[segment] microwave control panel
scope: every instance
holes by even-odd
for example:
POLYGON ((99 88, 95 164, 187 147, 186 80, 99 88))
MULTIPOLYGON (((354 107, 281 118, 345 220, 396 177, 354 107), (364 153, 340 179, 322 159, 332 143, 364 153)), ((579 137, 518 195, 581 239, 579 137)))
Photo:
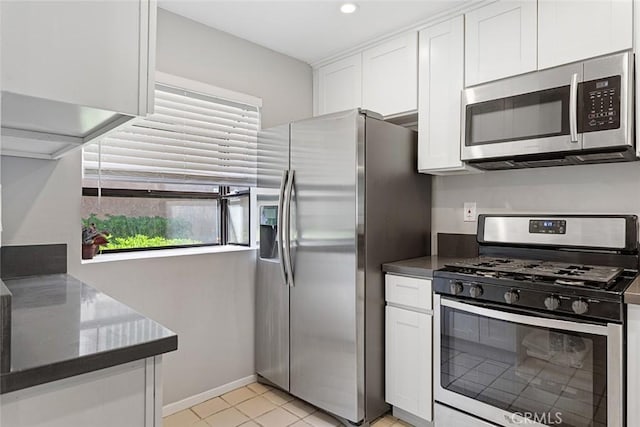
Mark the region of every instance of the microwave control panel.
POLYGON ((613 129, 618 129, 620 126, 621 102, 621 75, 583 82, 579 86, 579 104, 581 107, 579 110, 579 132, 590 132, 613 129))

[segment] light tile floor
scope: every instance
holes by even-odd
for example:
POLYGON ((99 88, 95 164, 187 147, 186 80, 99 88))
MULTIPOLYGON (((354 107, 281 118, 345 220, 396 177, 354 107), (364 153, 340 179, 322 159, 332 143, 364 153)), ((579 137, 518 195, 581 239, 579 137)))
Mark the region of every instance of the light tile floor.
MULTIPOLYGON (((288 427, 333 427, 341 425, 338 420, 310 405, 286 393, 258 383, 254 383, 230 392, 164 418, 163 427, 288 427)), ((387 414, 371 424, 376 427, 409 427, 411 426, 387 414)))

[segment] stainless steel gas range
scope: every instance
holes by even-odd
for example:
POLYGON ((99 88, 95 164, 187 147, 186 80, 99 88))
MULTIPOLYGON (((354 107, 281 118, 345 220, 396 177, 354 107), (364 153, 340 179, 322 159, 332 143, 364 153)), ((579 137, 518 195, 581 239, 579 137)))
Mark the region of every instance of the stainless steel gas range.
POLYGON ((478 425, 486 425, 485 420, 502 426, 521 425, 555 425, 571 427, 624 427, 624 380, 625 376, 624 337, 625 309, 622 295, 639 272, 637 217, 621 215, 598 216, 516 215, 506 216, 480 215, 478 226, 479 257, 450 263, 434 273, 435 306, 434 381, 436 403, 478 418, 478 425))

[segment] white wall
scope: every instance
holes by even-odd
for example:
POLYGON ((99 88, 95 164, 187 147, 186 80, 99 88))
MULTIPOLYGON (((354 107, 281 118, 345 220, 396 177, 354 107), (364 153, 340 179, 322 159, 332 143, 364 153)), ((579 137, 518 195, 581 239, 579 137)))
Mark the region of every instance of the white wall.
POLYGON ((487 172, 480 174, 440 177, 433 177, 433 194, 432 227, 435 247, 435 235, 439 232, 476 234, 477 222, 463 222, 463 202, 477 202, 477 213, 524 213, 633 214, 640 215, 640 162, 578 166, 487 172))
MULTIPOLYGON (((1 158, 3 245, 67 243, 70 273, 177 332, 179 336, 179 350, 165 357, 165 404, 172 403, 250 375, 254 374, 253 326, 255 251, 187 256, 90 264, 81 264, 80 238, 81 234, 81 154, 75 151, 57 162, 7 157, 1 158)), ((312 69, 304 63, 164 11, 160 10, 158 21, 158 41, 157 64, 158 70, 263 98, 263 126, 266 127, 312 115, 312 69)))
POLYGON ((264 128, 287 122, 312 116, 312 71, 310 65, 284 55, 164 10, 158 9, 158 35, 157 70, 200 81, 224 88, 263 98, 262 124, 264 128))

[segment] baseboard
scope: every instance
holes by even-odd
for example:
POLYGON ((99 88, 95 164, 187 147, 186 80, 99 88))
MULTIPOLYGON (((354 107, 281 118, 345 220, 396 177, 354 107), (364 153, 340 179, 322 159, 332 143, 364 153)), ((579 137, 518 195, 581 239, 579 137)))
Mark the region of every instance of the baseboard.
POLYGON ((256 382, 256 376, 255 374, 231 382, 176 402, 163 406, 162 415, 165 417, 203 402, 226 393, 240 387, 256 382))

